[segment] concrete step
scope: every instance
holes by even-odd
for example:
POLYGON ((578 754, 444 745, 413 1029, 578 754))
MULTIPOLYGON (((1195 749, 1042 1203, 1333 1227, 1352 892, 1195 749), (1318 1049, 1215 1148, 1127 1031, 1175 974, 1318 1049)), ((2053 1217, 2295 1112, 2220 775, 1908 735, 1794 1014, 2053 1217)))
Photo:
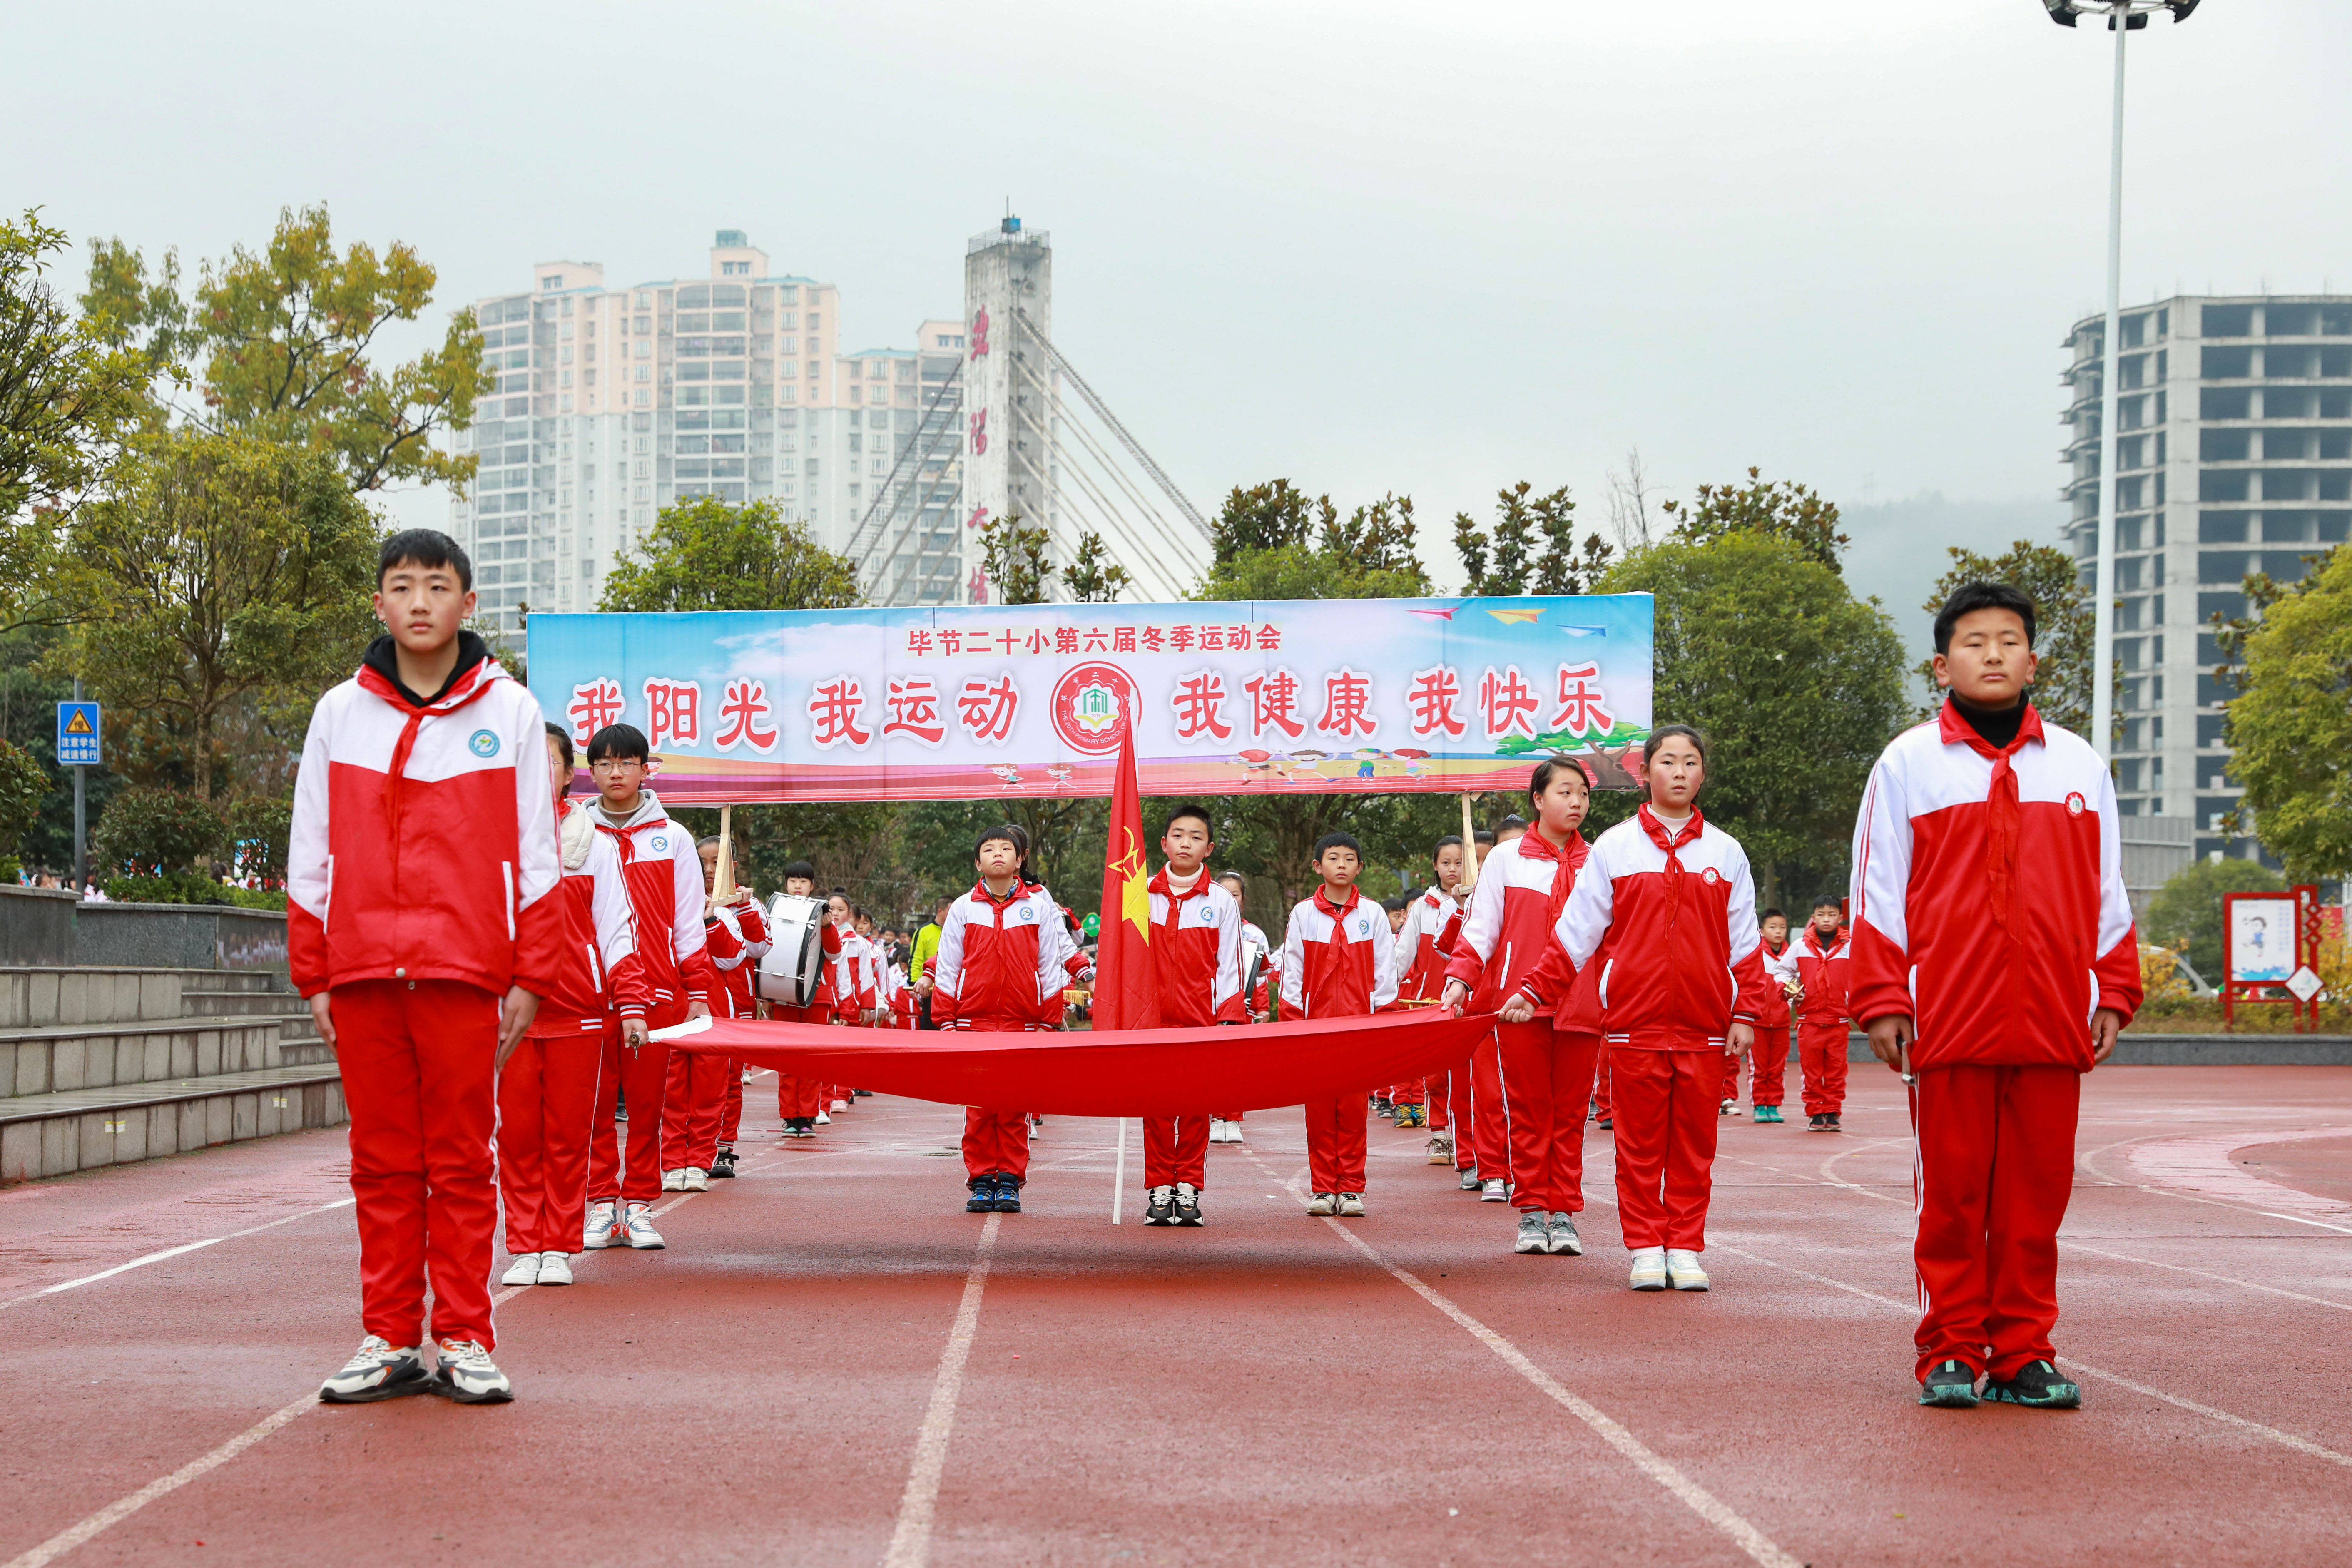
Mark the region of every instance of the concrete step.
POLYGON ((339 1125, 346 1120, 339 1073, 330 1066, 284 1066, 184 1079, 0 1098, 0 1184, 38 1179, 306 1128, 339 1125))
POLYGON ((289 1025, 299 1024, 299 1037, 315 1037, 310 1021, 268 1017, 192 1019, 51 1026, 38 1029, 0 1031, 0 1098, 129 1085, 272 1068, 281 1066, 289 1025))
POLYGON ((281 1045, 281 1061, 286 1067, 310 1066, 336 1063, 335 1050, 314 1034, 300 1039, 289 1039, 281 1045))
POLYGON ((290 992, 246 989, 229 990, 191 987, 183 992, 183 1014, 192 1016, 309 1016, 309 1005, 299 996, 290 992))
POLYGON ((37 1027, 48 1025, 150 1021, 175 1018, 182 1015, 182 994, 190 972, 158 968, 0 968, 0 1030, 37 1027))

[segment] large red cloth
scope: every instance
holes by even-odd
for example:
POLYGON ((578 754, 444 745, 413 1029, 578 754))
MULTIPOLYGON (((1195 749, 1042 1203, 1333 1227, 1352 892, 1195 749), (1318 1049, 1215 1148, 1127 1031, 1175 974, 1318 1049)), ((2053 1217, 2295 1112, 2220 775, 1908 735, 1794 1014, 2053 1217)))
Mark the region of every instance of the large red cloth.
POLYGON ((1328 1100, 1444 1069, 1495 1028, 1490 1014, 1453 1018, 1433 1008, 1406 1013, 1295 1021, 1248 1028, 914 1033, 850 1029, 767 1020, 709 1018, 655 1032, 669 1049, 727 1056, 759 1066, 945 1104, 1021 1107, 1042 1115, 1183 1117, 1328 1100))

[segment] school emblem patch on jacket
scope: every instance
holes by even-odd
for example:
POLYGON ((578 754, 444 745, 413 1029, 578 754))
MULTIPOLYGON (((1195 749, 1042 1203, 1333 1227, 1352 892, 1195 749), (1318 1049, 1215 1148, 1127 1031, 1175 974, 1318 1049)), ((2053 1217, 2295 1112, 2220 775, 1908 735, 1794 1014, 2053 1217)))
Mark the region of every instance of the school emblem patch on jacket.
POLYGON ((1019 910, 1018 918, 1023 922, 1034 922, 1037 917, 1034 908, 1024 905, 1019 910))
POLYGON ((651 837, 648 841, 648 846, 651 851, 656 854, 667 853, 668 842, 666 835, 657 834, 651 837))
POLYGON ((497 734, 489 729, 480 729, 472 734, 467 744, 475 756, 487 759, 495 756, 499 750, 500 742, 497 734))

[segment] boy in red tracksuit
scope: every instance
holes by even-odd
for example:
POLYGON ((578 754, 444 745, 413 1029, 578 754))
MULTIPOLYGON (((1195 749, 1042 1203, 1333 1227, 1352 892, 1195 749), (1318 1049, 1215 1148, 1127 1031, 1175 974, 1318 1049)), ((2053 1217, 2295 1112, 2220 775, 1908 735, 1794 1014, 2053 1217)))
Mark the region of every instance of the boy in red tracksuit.
POLYGON ((1809 1130, 1838 1131, 1847 1076, 1849 942, 1841 934, 1842 909, 1837 899, 1824 898, 1816 901, 1808 926, 1793 947, 1801 991, 1797 1005, 1800 1062, 1804 1105, 1809 1116, 1809 1130))
MULTIPOLYGON (((1284 1017, 1370 1016, 1394 999, 1393 937, 1383 911, 1353 885, 1362 865, 1360 846, 1350 835, 1334 832, 1317 841, 1313 862, 1323 884, 1293 909, 1288 921, 1281 967, 1284 1017)), ((1313 1196, 1307 1211, 1312 1215, 1363 1215, 1369 1102, 1359 1091, 1305 1106, 1313 1196)))
MULTIPOLYGON (((1050 893, 1021 879, 1018 829, 1003 824, 985 832, 975 846, 976 886, 950 905, 929 971, 934 979, 933 1016, 940 1028, 1001 1032, 1042 1032, 1050 1028, 1047 1003, 1068 984, 1068 933, 1050 893)), ((1027 1118, 1019 1109, 967 1108, 961 1148, 967 1168, 968 1212, 1020 1213, 1028 1162, 1027 1118)))
MULTIPOLYGON (((1778 1124, 1783 1120, 1780 1110, 1785 1093, 1785 1070, 1790 1052, 1791 1023, 1790 988, 1801 985, 1795 945, 1790 942, 1786 913, 1776 908, 1763 910, 1759 921, 1767 980, 1757 1026, 1756 1044, 1749 1054, 1750 1096, 1757 1124, 1778 1124)), ((1727 1076, 1727 1089, 1734 1087, 1737 1067, 1727 1076)))
MULTIPOLYGON (((1206 809, 1187 804, 1170 813, 1162 836, 1163 867, 1148 883, 1150 933, 1147 948, 1155 978, 1160 1024, 1166 1027, 1201 1027, 1245 1022, 1241 989, 1242 914, 1233 896, 1206 874, 1205 862, 1213 848, 1213 832, 1206 809)), ((1203 1222, 1200 1204, 1210 1130, 1207 1117, 1147 1117, 1143 1119, 1147 1224, 1198 1226, 1203 1222)))
MULTIPOLYGON (((1265 1021, 1271 1013, 1274 998, 1278 993, 1275 966, 1278 955, 1263 931, 1244 916, 1240 923, 1242 979, 1247 994, 1241 997, 1244 1023, 1265 1021), (1250 987, 1251 955, 1263 955, 1255 984, 1250 987)), ((1238 1111, 1209 1118, 1209 1140, 1211 1143, 1244 1143, 1243 1113, 1238 1111)), ((1246 880, 1238 872, 1218 873, 1217 883, 1232 897, 1237 909, 1245 909, 1246 880)))
POLYGON ((1624 1243, 1634 1257, 1629 1282, 1635 1290, 1706 1290, 1711 1283, 1701 1264, 1726 1062, 1749 1048, 1765 984, 1749 864, 1738 842, 1706 820, 1696 801, 1706 770, 1702 741, 1689 726, 1670 724, 1656 729, 1644 744, 1647 803, 1596 840, 1554 929, 1551 948, 1536 972, 1498 1015, 1505 1024, 1526 1022, 1544 997, 1562 995, 1574 976, 1599 958, 1597 994, 1612 1047, 1618 1197, 1624 1243))
POLYGON ((569 731, 551 722, 545 726, 550 775, 556 809, 563 921, 562 963, 554 990, 542 1001, 528 1035, 499 1072, 498 1172, 511 1264, 500 1281, 507 1286, 572 1284, 571 1258, 582 1248, 585 1223, 591 1133, 607 1037, 617 1034, 642 1048, 649 998, 635 952, 634 918, 618 852, 592 826, 585 806, 566 798, 574 773, 574 754, 569 731))
MULTIPOLYGON (((760 963, 771 948, 764 918, 752 890, 739 884, 731 901, 720 905, 714 900, 721 845, 715 835, 697 842, 706 892, 704 935, 718 985, 717 994, 731 1018, 758 1017, 758 1005, 753 984, 760 963)), ((743 1063, 721 1058, 725 1065, 715 1106, 706 1108, 698 1095, 685 1162, 688 1168, 704 1168, 710 1179, 732 1179, 736 1173, 735 1142, 740 1128, 742 1100, 743 1063)))
POLYGON ((563 921, 542 712, 530 690, 509 679, 462 622, 475 611, 470 563, 455 542, 434 530, 396 532, 382 544, 373 607, 388 632, 370 646, 354 678, 329 690, 314 707, 299 765, 289 842, 288 931, 289 975, 338 1060, 346 1100, 365 1336, 354 1356, 320 1388, 326 1403, 366 1402, 429 1391, 468 1404, 510 1400, 511 1384, 495 1364, 489 1281, 497 1247, 496 1085, 499 1060, 517 1049, 561 972, 563 921), (424 1364, 427 1279, 437 1365, 424 1364))
MULTIPOLYGON (((830 1022, 834 1003, 831 974, 841 950, 841 932, 829 915, 820 924, 821 960, 817 984, 809 1003, 802 1007, 772 1002, 770 1017, 779 1021, 818 1024, 830 1022)), ((778 1103, 782 1139, 814 1138, 816 1117, 824 1110, 823 1085, 814 1076, 778 1073, 778 1103)), ((814 898, 816 877, 814 867, 807 860, 793 860, 784 867, 784 893, 796 898, 814 898)))
MULTIPOLYGON (((1507 1123, 1508 1196, 1519 1212, 1515 1253, 1581 1256, 1583 1249, 1573 1218, 1584 1206, 1581 1186, 1584 1126, 1601 1026, 1595 984, 1570 984, 1557 1009, 1540 1009, 1527 1022, 1502 1022, 1496 1030, 1504 1100, 1501 1110, 1481 1102, 1473 1115, 1507 1123)), ((1444 1002, 1456 1017, 1469 1006, 1494 1012, 1536 968, 1550 948, 1550 934, 1591 853, 1578 832, 1590 804, 1590 778, 1573 760, 1551 759, 1535 766, 1528 787, 1537 828, 1496 846, 1478 880, 1448 969, 1444 1002)))
MULTIPOLYGON (((592 820, 620 853, 635 920, 639 956, 652 996, 651 1022, 656 1029, 709 1015, 713 979, 701 923, 702 879, 691 834, 668 817, 655 793, 643 787, 651 759, 646 739, 634 725, 614 724, 598 731, 590 740, 586 754, 600 797, 592 820)), ((619 1240, 634 1249, 661 1249, 666 1243, 651 1225, 649 1210, 663 1190, 706 1190, 707 1171, 682 1169, 688 1110, 681 1085, 674 1096, 669 1047, 651 1041, 640 1049, 621 1049, 605 1060, 607 1088, 601 1088, 591 1155, 591 1205, 583 1245, 595 1250, 619 1240), (631 1116, 625 1169, 616 1152, 614 1097, 625 1088, 631 1116), (667 1166, 665 1154, 678 1155, 678 1166, 667 1166)))
POLYGON ((2024 695, 2035 674, 2033 601, 2009 584, 1969 583, 1954 593, 1935 619, 1935 676, 1950 696, 1937 718, 1895 738, 1874 767, 1858 816, 1853 851, 1851 1005, 1879 1059, 1912 1076, 1918 1223, 1914 1254, 1923 1315, 1916 1335, 1921 1405, 1967 1408, 1985 1398, 2040 1407, 2074 1407, 2081 1391, 2054 1366, 2056 1237, 2071 1195, 2081 1076, 2106 1059, 2142 1000, 2137 938, 2123 875, 2115 791, 2106 764, 2084 740, 2044 721, 2024 695))
MULTIPOLYGON (((1459 837, 1440 839, 1432 860, 1435 881, 1411 900, 1393 956, 1398 966, 1398 993, 1400 1001, 1435 1000, 1442 993, 1462 919, 1462 902, 1456 892, 1463 877, 1464 849, 1459 837)), ((1454 1141, 1450 1120, 1451 1075, 1441 1072, 1406 1089, 1419 1089, 1417 1099, 1405 1102, 1419 1106, 1414 1124, 1430 1128, 1429 1163, 1453 1164, 1454 1141)))

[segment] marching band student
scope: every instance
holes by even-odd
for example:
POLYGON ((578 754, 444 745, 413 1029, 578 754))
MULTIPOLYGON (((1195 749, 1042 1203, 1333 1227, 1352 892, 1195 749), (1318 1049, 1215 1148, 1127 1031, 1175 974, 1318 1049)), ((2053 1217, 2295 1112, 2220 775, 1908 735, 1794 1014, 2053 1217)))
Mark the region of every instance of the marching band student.
POLYGON ((1838 1131, 1847 1077, 1848 1026, 1846 1005, 1850 944, 1841 933, 1843 913, 1839 900, 1826 896, 1815 901, 1809 925, 1792 951, 1802 990, 1798 1003, 1801 1079, 1810 1130, 1838 1131))
MULTIPOLYGON (((751 888, 738 884, 731 902, 715 903, 721 841, 714 835, 697 841, 706 891, 704 927, 706 944, 729 1017, 755 1018, 758 1014, 754 984, 759 963, 771 947, 764 918, 751 888)), ((735 1177, 737 1159, 734 1144, 740 1128, 744 1064, 732 1058, 709 1058, 724 1066, 714 1103, 705 1110, 703 1099, 709 1086, 698 1088, 686 1162, 688 1168, 704 1168, 712 1180, 735 1177)), ((698 1079, 712 1076, 697 1062, 698 1079)))
MULTIPOLYGON (((1313 862, 1322 882, 1312 896, 1296 905, 1288 920, 1282 966, 1282 991, 1285 1017, 1369 1016, 1394 1000, 1393 938, 1385 920, 1354 885, 1362 865, 1361 846, 1347 833, 1330 833, 1317 841, 1313 862)), ((1356 1217, 1364 1214, 1368 1102, 1360 1093, 1305 1106, 1312 1188, 1308 1215, 1356 1217)))
MULTIPOLYGON (((1784 1121, 1780 1111, 1785 1091, 1785 1068, 1790 1053, 1791 1016, 1790 994, 1800 984, 1795 950, 1790 940, 1787 914, 1776 908, 1763 910, 1759 921, 1767 979, 1757 1029, 1757 1044, 1748 1055, 1750 1092, 1757 1124, 1776 1124, 1784 1121)), ((1727 1072, 1727 1089, 1735 1086, 1737 1064, 1727 1072)))
POLYGON ((1544 998, 1561 995, 1577 973, 1601 954, 1597 996, 1612 1042, 1618 1194, 1623 1240, 1634 1258, 1629 1283, 1637 1290, 1709 1289, 1701 1263, 1726 1061, 1750 1047, 1764 983, 1749 865, 1738 842, 1706 820, 1696 798, 1705 778, 1704 742, 1687 725, 1669 724, 1654 730, 1643 746, 1648 801, 1596 841, 1559 919, 1545 959, 1499 1014, 1504 1024, 1525 1023, 1544 998))
POLYGON ((1982 1398, 2040 1407, 2075 1407, 2081 1390, 2054 1366, 2056 1235, 2071 1196, 2081 1075, 2107 1059, 2143 998, 2137 939, 2122 869, 2115 788, 2106 764, 2084 739, 2046 722, 2025 697, 2036 673, 2034 603, 2008 584, 1971 583, 1954 592, 1934 621, 1935 675, 1950 695, 1937 718, 1895 738, 1874 767, 1858 816, 1853 851, 1852 1006, 1879 1059, 1917 1077, 1912 1094, 1918 1223, 1914 1255, 1923 1316, 1915 1338, 1920 1405, 1968 1408, 1982 1398))
MULTIPOLYGON (((933 964, 933 1016, 941 1027, 1000 1033, 1046 1030, 1046 1002, 1066 984, 1067 933, 1049 892, 1021 880, 1017 828, 1002 824, 984 832, 975 846, 976 885, 951 905, 933 964)), ((1028 1162, 1027 1117, 1019 1110, 966 1108, 962 1148, 968 1180, 967 1211, 1020 1213, 1028 1162)))
MULTIPOLYGON (((786 1022, 817 1024, 830 1022, 834 1005, 832 977, 842 942, 839 930, 829 917, 820 923, 821 960, 818 983, 808 1005, 799 1007, 772 1003, 771 1017, 786 1022)), ((778 1075, 778 1102, 782 1138, 814 1138, 816 1117, 823 1111, 822 1085, 814 1076, 803 1074, 778 1075)), ((784 892, 793 898, 814 898, 816 875, 814 866, 806 860, 793 860, 783 868, 784 892)))
MULTIPOLYGON (((1409 1102, 1403 1098, 1407 1087, 1399 1083, 1374 1092, 1370 1099, 1370 1115, 1394 1121, 1397 1126, 1410 1128, 1417 1124, 1415 1120, 1420 1101, 1416 1099, 1409 1102)), ((1409 902, 1403 895, 1383 899, 1381 905, 1389 923, 1392 938, 1402 936, 1409 902)), ((1398 1004, 1391 1002, 1387 1010, 1393 1010, 1398 1004)))
MULTIPOLYGON (((845 892, 837 887, 827 900, 827 922, 835 936, 835 944, 828 948, 827 970, 831 1005, 828 1021, 836 1026, 855 1026, 869 1022, 873 1004, 855 922, 854 906, 845 892)), ((830 1125, 830 1111, 846 1109, 847 1087, 822 1081, 816 1098, 815 1125, 830 1125)))
MULTIPOLYGON (((1464 876, 1465 848, 1458 835, 1440 838, 1433 855, 1433 883, 1412 899, 1395 952, 1400 1001, 1435 1000, 1444 989, 1445 966, 1453 955, 1464 912, 1456 890, 1464 876)), ((1454 1137, 1449 1118, 1452 1073, 1441 1073, 1423 1080, 1419 1103, 1423 1108, 1418 1123, 1430 1129, 1428 1163, 1443 1165, 1454 1163, 1454 1137)), ((1467 1100, 1467 1058, 1461 1065, 1464 1098, 1467 1100)))
POLYGON ((354 1356, 320 1387, 326 1403, 371 1402, 429 1390, 467 1404, 510 1400, 512 1384, 489 1358, 495 1344, 489 1287, 498 1225, 495 1138, 497 1068, 523 1038, 562 967, 560 871, 540 706, 461 625, 476 609, 470 562, 452 540, 434 530, 395 532, 381 545, 373 608, 387 632, 370 645, 354 677, 326 692, 314 708, 301 757, 290 833, 288 932, 290 977, 339 1063, 347 1100, 364 1336, 354 1356), (427 1279, 438 1366, 424 1363, 427 1279))
MULTIPOLYGON (((1519 1214, 1515 1253, 1582 1256, 1583 1247, 1573 1218, 1585 1205, 1581 1189, 1584 1124, 1601 1028, 1596 984, 1581 973, 1553 1009, 1539 1008, 1529 1021, 1502 1023, 1497 1031, 1512 1202, 1519 1214)), ((1573 760, 1550 759, 1534 767, 1527 792, 1537 818, 1536 830, 1499 844, 1474 889, 1448 970, 1444 1002, 1456 1017, 1469 1005, 1493 1012, 1535 971, 1550 948, 1550 934, 1591 851, 1578 831, 1590 805, 1591 780, 1573 760)), ((1473 1107, 1474 1117, 1490 1117, 1496 1108, 1482 1101, 1473 1107)))
MULTIPOLYGON (((649 771, 650 751, 643 732, 625 723, 605 726, 590 738, 586 757, 600 796, 592 819, 619 851, 629 888, 638 941, 637 953, 653 996, 649 1021, 656 1029, 709 1015, 713 978, 703 933, 701 876, 691 834, 669 818, 654 791, 642 787, 649 771)), ((666 1185, 665 1154, 681 1155, 680 1187, 705 1190, 707 1171, 682 1171, 688 1110, 682 1085, 673 1084, 669 1047, 656 1041, 607 1058, 605 1079, 626 1092, 630 1113, 625 1167, 616 1155, 612 1107, 601 1085, 591 1160, 591 1204, 583 1245, 593 1250, 621 1241, 634 1249, 661 1249, 666 1244, 651 1224, 649 1209, 666 1185)))
POLYGON ((585 806, 566 797, 574 774, 574 752, 568 730, 547 722, 545 748, 556 811, 563 922, 562 961, 551 993, 544 999, 527 1036, 499 1073, 498 1170, 510 1262, 502 1285, 570 1285, 572 1257, 580 1250, 585 1226, 590 1143, 607 1035, 617 1035, 642 1048, 649 997, 635 952, 634 919, 621 863, 610 841, 594 830, 585 806))
MULTIPOLYGON (((1251 953, 1261 955, 1262 961, 1255 986, 1242 997, 1244 1022, 1263 1022, 1271 1016, 1274 996, 1278 994, 1277 953, 1261 929, 1243 916, 1240 924, 1242 981, 1248 987, 1251 953)), ((1210 1118, 1210 1143, 1244 1143, 1243 1111, 1210 1118)), ((1237 871, 1229 870, 1217 876, 1217 883, 1233 898, 1237 910, 1245 907, 1246 879, 1237 871)))
MULTIPOLYGON (((1162 833, 1163 867, 1148 883, 1150 956, 1162 1027, 1198 1027, 1244 1023, 1241 989, 1242 919, 1239 905, 1204 869, 1213 846, 1213 830, 1205 808, 1185 804, 1170 813, 1162 833)), ((1209 1130, 1204 1118, 1145 1117, 1143 1121, 1147 1224, 1199 1226, 1209 1130)))

